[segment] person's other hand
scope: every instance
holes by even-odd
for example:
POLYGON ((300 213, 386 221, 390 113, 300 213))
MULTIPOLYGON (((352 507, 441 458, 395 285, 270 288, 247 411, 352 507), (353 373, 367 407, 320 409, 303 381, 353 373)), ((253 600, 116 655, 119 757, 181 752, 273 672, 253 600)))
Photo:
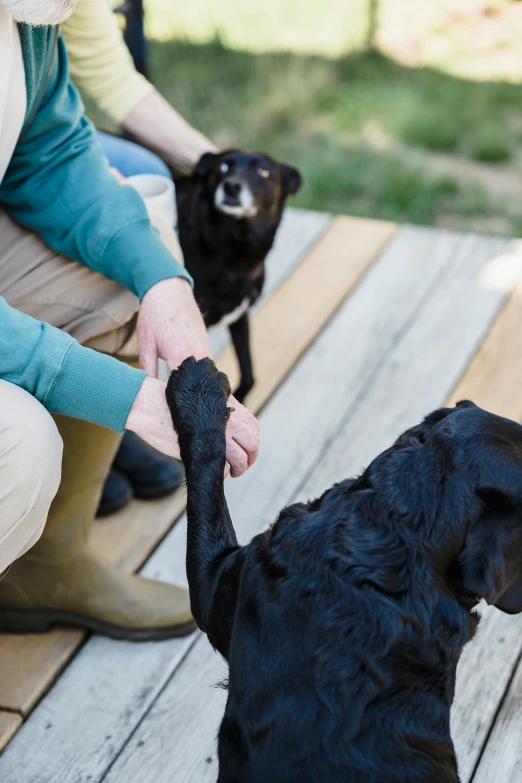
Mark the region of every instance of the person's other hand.
POLYGON ((142 300, 138 318, 137 329, 140 366, 153 378, 158 378, 158 359, 164 359, 170 371, 177 368, 186 357, 194 356, 198 359, 210 356, 210 348, 205 325, 190 285, 184 278, 177 277, 163 280, 155 284, 145 295, 142 300))
POLYGON ((231 395, 228 400, 228 406, 232 409, 226 429, 226 443, 227 463, 230 467, 230 473, 232 477, 241 476, 257 459, 260 443, 260 425, 255 416, 231 395))
POLYGON ((119 170, 114 167, 109 167, 109 172, 115 176, 116 178, 122 185, 126 183, 126 178, 119 171, 119 170))
MULTIPOLYGON (((180 455, 178 440, 172 422, 165 396, 166 383, 148 376, 143 382, 128 416, 125 428, 133 431, 150 445, 163 453, 179 459, 180 455)), ((231 396, 227 404, 235 409, 231 414, 226 431, 226 474, 230 473, 234 478, 242 475, 256 460, 259 448, 259 424, 254 416, 231 396)))

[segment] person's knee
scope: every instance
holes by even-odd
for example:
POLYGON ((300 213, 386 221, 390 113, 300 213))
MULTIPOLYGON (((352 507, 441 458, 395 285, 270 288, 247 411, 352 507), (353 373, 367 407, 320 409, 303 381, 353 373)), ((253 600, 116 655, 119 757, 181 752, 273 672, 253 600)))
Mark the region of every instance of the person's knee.
POLYGON ((38 495, 41 501, 48 505, 56 494, 60 483, 63 443, 55 423, 53 419, 43 406, 38 403, 26 412, 30 418, 29 426, 18 421, 17 442, 17 460, 20 471, 23 476, 22 480, 29 495, 38 495))
POLYGON ((39 485, 40 494, 49 499, 49 504, 56 494, 60 483, 63 448, 63 442, 53 418, 42 405, 38 405, 37 412, 34 407, 32 411, 33 425, 30 433, 24 432, 25 437, 22 449, 25 464, 30 464, 33 475, 30 480, 35 486, 39 485))
POLYGON ((39 536, 46 520, 50 505, 59 487, 63 444, 52 417, 38 401, 24 390, 4 381, 0 381, 0 485, 2 489, 0 496, 0 548, 7 547, 11 552, 11 559, 39 536))

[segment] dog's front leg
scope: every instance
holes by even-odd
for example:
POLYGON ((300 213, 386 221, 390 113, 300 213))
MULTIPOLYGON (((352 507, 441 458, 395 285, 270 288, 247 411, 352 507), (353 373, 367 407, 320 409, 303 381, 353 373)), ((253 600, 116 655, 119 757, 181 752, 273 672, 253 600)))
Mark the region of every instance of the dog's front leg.
POLYGON ((240 318, 229 326, 229 329, 238 360, 240 372, 240 383, 234 394, 235 397, 241 404, 254 385, 254 381, 250 342, 249 314, 246 311, 240 318))
POLYGON ((182 459, 186 469, 188 534, 187 539, 187 571, 192 612, 200 628, 206 633, 214 646, 227 658, 234 615, 243 556, 237 540, 224 495, 224 477, 226 454, 225 430, 229 415, 227 400, 231 392, 227 377, 218 371, 211 359, 197 360, 191 357, 183 362, 179 369, 171 374, 167 387, 167 400, 178 437, 182 459))

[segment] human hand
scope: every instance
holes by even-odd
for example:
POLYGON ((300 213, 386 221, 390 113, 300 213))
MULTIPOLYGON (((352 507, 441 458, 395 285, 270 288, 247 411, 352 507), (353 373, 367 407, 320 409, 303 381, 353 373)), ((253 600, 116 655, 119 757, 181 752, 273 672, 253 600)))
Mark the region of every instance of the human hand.
MULTIPOLYGON (((153 388, 149 382, 157 378, 157 358, 164 358, 170 371, 177 368, 186 357, 194 356, 198 359, 210 356, 210 347, 204 322, 188 282, 182 278, 171 278, 159 282, 148 291, 142 301, 137 325, 140 365, 151 378, 146 379, 136 399, 137 415, 129 416, 133 430, 136 420, 143 431, 137 434, 160 451, 179 458, 178 442, 172 443, 172 429, 170 415, 164 396, 165 384, 153 388), (164 434, 165 422, 168 422, 169 436, 164 434), (157 416, 156 422, 152 423, 149 418, 157 416), (143 389, 144 399, 140 399, 143 389), (170 453, 175 448, 175 454, 170 453)), ((228 405, 233 409, 227 425, 227 460, 232 477, 241 476, 256 460, 259 448, 259 423, 252 413, 231 396, 228 405)))
POLYGON ((227 403, 231 411, 226 430, 226 455, 227 463, 230 467, 230 473, 232 477, 240 477, 256 460, 258 455, 260 443, 260 425, 255 416, 232 396, 230 396, 227 403))
MULTIPOLYGON (((155 378, 147 377, 143 382, 128 416, 125 428, 134 432, 154 448, 172 457, 180 458, 178 439, 174 429, 165 396, 166 383, 155 378)), ((256 460, 259 448, 259 424, 253 415, 231 396, 228 402, 229 406, 236 409, 231 413, 226 430, 226 456, 227 462, 225 474, 229 473, 234 477, 241 476, 256 460)))
POLYGON ((119 170, 114 167, 109 167, 109 172, 115 176, 117 180, 118 180, 120 184, 125 184, 126 182, 126 178, 119 171, 119 170))
POLYGON ((140 366, 155 379, 158 374, 158 358, 164 359, 170 371, 177 368, 186 357, 193 356, 199 359, 209 356, 210 348, 206 328, 189 283, 183 278, 177 277, 164 280, 157 283, 147 292, 142 300, 138 318, 137 329, 140 366))

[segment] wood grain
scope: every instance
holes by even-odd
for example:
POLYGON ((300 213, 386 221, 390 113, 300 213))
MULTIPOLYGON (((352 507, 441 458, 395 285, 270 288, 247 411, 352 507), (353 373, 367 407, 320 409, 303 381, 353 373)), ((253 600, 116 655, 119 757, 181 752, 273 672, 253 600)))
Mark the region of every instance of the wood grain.
MULTIPOLYGON (((476 353, 495 319, 500 313, 518 273, 522 270, 522 253, 516 256, 517 266, 509 277, 503 278, 503 289, 484 286, 483 280, 488 270, 496 267, 499 257, 504 257, 512 245, 502 240, 485 239, 471 235, 457 235, 434 232, 432 241, 423 260, 423 272, 435 263, 439 255, 447 260, 407 322, 393 347, 382 360, 368 383, 352 405, 347 405, 339 418, 337 436, 318 457, 318 466, 301 490, 300 497, 316 497, 331 483, 358 473, 381 451, 389 446, 404 429, 417 423, 434 408, 445 403, 476 353)), ((412 290, 404 292, 397 306, 402 307, 402 300, 412 290)), ((375 300, 375 307, 381 307, 380 300, 375 300)))
POLYGON ((33 709, 38 698, 46 692, 68 661, 71 655, 81 644, 84 637, 82 633, 73 629, 63 630, 59 629, 46 634, 10 635, 0 634, 0 703, 4 709, 20 712, 24 717, 33 709))
POLYGON ((128 571, 136 571, 140 568, 185 509, 186 501, 186 493, 184 488, 180 488, 175 494, 156 501, 144 501, 134 500, 125 508, 113 515, 96 521, 93 527, 91 535, 92 544, 96 550, 113 561, 120 567, 128 571))
MULTIPOLYGON (((247 400, 247 405, 256 411, 260 410, 300 356, 336 310, 393 235, 397 227, 389 223, 342 217, 335 219, 329 229, 299 266, 260 309, 252 323, 251 332, 252 353, 256 358, 256 376, 262 381, 255 385, 247 400)), ((219 359, 218 365, 230 378, 233 389, 240 380, 234 350, 229 346, 219 359)))
MULTIPOLYGON (((486 607, 481 610, 482 619, 475 639, 465 649, 458 668, 456 695, 451 717, 451 729, 459 762, 459 770, 462 782, 467 783, 471 780, 474 769, 496 715, 496 711, 504 695, 509 678, 518 660, 522 643, 522 616, 510 617, 491 607, 486 607)), ((498 779, 498 783, 512 783, 503 773, 498 779)), ((497 779, 492 777, 487 780, 497 783, 497 779)))
POLYGON ((473 779, 473 783, 520 783, 522 779, 522 733, 521 728, 522 706, 522 665, 519 664, 505 700, 503 704, 476 773, 473 779))
MULTIPOLYGON (((522 421, 522 342, 522 280, 518 280, 499 317, 493 325, 487 337, 481 345, 461 380, 449 398, 449 404, 455 404, 459 399, 469 398, 483 408, 518 421, 522 421)), ((516 261, 521 245, 516 243, 513 254, 503 256, 505 265, 516 270, 516 261)))
POLYGON ((22 724, 22 717, 18 714, 1 710, 0 711, 0 755, 2 750, 8 743, 22 724))

